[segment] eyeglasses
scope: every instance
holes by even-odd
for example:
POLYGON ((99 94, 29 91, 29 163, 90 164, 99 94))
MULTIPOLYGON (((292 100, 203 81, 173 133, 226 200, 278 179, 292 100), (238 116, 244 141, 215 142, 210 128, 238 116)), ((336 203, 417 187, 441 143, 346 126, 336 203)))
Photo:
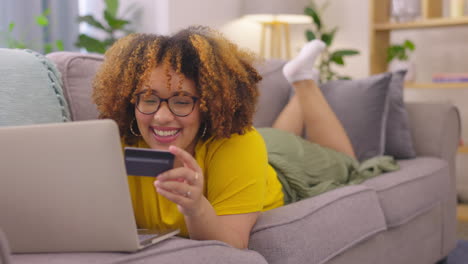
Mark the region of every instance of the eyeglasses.
POLYGON ((144 114, 150 115, 156 113, 159 109, 162 102, 166 102, 170 111, 175 115, 181 117, 187 116, 192 113, 195 107, 195 104, 198 99, 197 97, 185 95, 174 95, 168 98, 162 98, 156 95, 152 94, 148 94, 145 92, 136 95, 136 107, 138 111, 144 114))

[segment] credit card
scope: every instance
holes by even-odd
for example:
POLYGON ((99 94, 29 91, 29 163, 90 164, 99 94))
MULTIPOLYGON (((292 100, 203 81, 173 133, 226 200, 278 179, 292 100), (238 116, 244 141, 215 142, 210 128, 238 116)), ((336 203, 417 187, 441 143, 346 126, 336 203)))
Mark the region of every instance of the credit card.
POLYGON ((150 149, 141 148, 125 147, 124 152, 125 158, 125 162, 126 170, 128 175, 142 176, 146 176, 155 177, 161 173, 173 168, 175 158, 173 154, 167 151, 156 150, 150 149))

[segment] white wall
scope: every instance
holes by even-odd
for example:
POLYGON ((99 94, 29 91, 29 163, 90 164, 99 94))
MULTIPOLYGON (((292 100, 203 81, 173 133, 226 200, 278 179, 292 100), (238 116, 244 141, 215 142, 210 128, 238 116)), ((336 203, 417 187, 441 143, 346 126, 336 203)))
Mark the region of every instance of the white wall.
MULTIPOLYGON (((247 48, 258 53, 260 48, 260 32, 261 28, 259 24, 242 17, 242 0, 199 0, 195 1, 187 0, 122 0, 122 8, 134 4, 143 6, 143 12, 140 17, 137 30, 141 32, 150 32, 162 34, 173 33, 190 25, 204 25, 212 27, 221 31, 230 39, 242 47, 247 48)), ((358 78, 368 76, 368 1, 344 0, 331 1, 323 16, 324 24, 330 28, 337 26, 339 29, 332 49, 345 48, 358 49, 362 54, 345 60, 346 66, 335 68, 341 73, 358 78)), ((305 42, 304 31, 311 26, 299 25, 291 25, 291 46, 293 55, 297 53, 305 42)), ((318 2, 323 4, 324 0, 319 0, 318 2)))
MULTIPOLYGON (((206 25, 220 30, 229 38, 242 47, 250 49, 255 52, 259 52, 260 40, 260 24, 241 17, 242 0, 122 0, 122 9, 134 5, 140 6, 143 12, 139 16, 137 30, 141 32, 150 32, 164 34, 173 33, 182 28, 195 24, 206 25)), ((411 39, 416 45, 416 52, 411 56, 417 67, 417 81, 430 83, 432 74, 436 72, 468 72, 468 25, 458 27, 393 31, 391 38, 392 42, 401 42, 405 39, 411 39)), ((344 67, 334 67, 340 73, 349 75, 355 78, 363 78, 369 75, 369 8, 368 1, 362 0, 315 0, 320 5, 328 1, 328 7, 323 13, 323 24, 328 28, 339 27, 332 49, 345 48, 352 48, 361 51, 360 55, 346 58, 344 67)), ((409 89, 405 90, 406 99, 410 101, 435 100, 450 101, 459 105, 463 114, 468 114, 468 109, 464 109, 464 99, 468 97, 468 88, 466 89, 447 89, 425 90, 409 89)), ((305 42, 304 31, 312 25, 291 25, 291 45, 294 56, 305 42)), ((464 129, 464 138, 468 143, 468 129, 464 129)), ((444 15, 448 7, 445 0, 444 15)))
POLYGON ((210 26, 218 30, 226 23, 239 17, 240 9, 240 0, 199 0, 195 1, 185 0, 170 0, 169 27, 172 33, 190 25, 203 25, 210 26))
MULTIPOLYGON (((170 34, 190 25, 206 25, 221 31, 230 39, 242 47, 258 53, 260 49, 260 32, 261 28, 259 24, 242 17, 242 0, 121 0, 120 14, 130 10, 131 17, 124 16, 132 20, 135 29, 139 32, 143 32, 163 34, 170 34)), ((355 78, 365 77, 368 73, 368 12, 367 1, 343 0, 338 0, 331 3, 323 15, 324 24, 330 28, 339 27, 332 50, 342 48, 352 48, 360 51, 361 55, 350 57, 345 60, 346 66, 335 68, 341 73, 349 75, 355 78), (348 10, 357 10, 352 13, 348 10)), ((311 25, 291 25, 291 47, 293 56, 297 53, 305 42, 304 32, 311 25)), ((87 0, 81 0, 87 8, 85 13, 91 13, 101 20, 103 5, 101 1, 87 0)), ((97 32, 87 27, 85 30, 99 36, 97 32)), ((319 4, 325 0, 319 0, 319 4)))
MULTIPOLYGON (((369 70, 369 9, 368 0, 317 0, 316 3, 321 6, 328 1, 328 6, 323 12, 322 16, 323 24, 330 29, 337 27, 338 29, 331 50, 340 49, 356 49, 360 51, 360 55, 353 56, 345 58, 345 67, 338 66, 333 68, 338 72, 357 78, 362 78, 368 76, 369 70)), ((296 45, 304 42, 304 34, 300 32, 296 32, 296 45)))
MULTIPOLYGON (((261 27, 257 23, 241 17, 242 0, 121 0, 121 11, 131 7, 137 10, 132 18, 137 31, 164 34, 170 34, 190 25, 206 25, 222 31, 226 36, 242 47, 250 49, 255 52, 259 52, 261 27)), ((447 71, 462 71, 468 69, 468 52, 461 53, 457 52, 465 49, 468 33, 466 26, 461 27, 409 30, 405 30, 392 33, 392 42, 400 42, 407 38, 413 40, 418 48, 413 57, 414 62, 419 66, 417 70, 417 81, 430 81, 433 73, 447 71), (429 44, 432 48, 422 48, 429 44)), ((345 58, 345 67, 336 66, 335 70, 356 78, 362 78, 369 75, 369 10, 368 1, 362 0, 315 0, 319 5, 328 1, 329 5, 323 14, 323 23, 328 28, 339 27, 332 49, 351 48, 359 50, 361 54, 356 56, 345 58)), ((291 40, 292 54, 296 54, 305 41, 304 31, 312 25, 291 25, 291 40)), ((102 17, 102 1, 81 0, 97 7, 91 10, 97 17, 102 17)))

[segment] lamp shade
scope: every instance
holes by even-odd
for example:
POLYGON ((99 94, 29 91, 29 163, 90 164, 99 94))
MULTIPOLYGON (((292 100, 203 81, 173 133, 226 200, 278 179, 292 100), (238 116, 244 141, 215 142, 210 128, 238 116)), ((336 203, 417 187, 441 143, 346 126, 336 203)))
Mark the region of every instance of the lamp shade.
POLYGON ((270 22, 275 21, 282 22, 290 24, 304 24, 311 23, 311 17, 304 15, 304 9, 310 4, 310 0, 243 0, 243 14, 247 17, 255 20, 261 22, 270 22))

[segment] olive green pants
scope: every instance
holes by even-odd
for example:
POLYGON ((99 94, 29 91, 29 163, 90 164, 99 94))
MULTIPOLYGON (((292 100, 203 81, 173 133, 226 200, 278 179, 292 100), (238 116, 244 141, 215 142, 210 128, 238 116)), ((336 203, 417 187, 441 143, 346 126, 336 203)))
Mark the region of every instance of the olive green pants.
POLYGON ((389 156, 380 156, 372 158, 360 163, 355 159, 343 153, 313 143, 291 133, 271 128, 260 128, 258 130, 264 138, 267 147, 269 162, 276 171, 283 188, 285 204, 294 202, 323 193, 330 190, 340 187, 359 183, 383 173, 398 170, 399 166, 393 158, 389 156))

